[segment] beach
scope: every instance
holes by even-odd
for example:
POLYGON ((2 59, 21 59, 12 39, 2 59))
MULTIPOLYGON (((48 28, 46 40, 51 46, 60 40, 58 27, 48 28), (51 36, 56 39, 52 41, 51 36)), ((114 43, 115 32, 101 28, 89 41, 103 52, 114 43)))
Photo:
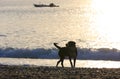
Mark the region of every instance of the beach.
POLYGON ((1 65, 0 68, 0 79, 120 79, 120 68, 76 68, 64 67, 66 68, 59 67, 57 68, 53 66, 19 66, 5 65, 1 65))

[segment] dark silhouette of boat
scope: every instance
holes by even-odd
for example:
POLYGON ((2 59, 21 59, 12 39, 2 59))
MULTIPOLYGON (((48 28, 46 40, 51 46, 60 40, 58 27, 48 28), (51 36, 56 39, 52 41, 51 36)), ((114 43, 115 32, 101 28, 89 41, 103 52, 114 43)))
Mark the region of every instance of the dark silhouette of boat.
POLYGON ((59 7, 59 5, 55 5, 54 3, 50 3, 49 5, 43 4, 34 4, 35 7, 59 7))

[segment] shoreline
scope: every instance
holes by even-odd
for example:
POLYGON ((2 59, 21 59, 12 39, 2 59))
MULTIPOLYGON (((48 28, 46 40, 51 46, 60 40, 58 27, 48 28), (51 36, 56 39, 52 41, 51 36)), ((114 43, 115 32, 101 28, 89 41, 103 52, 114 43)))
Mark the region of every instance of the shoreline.
POLYGON ((0 79, 120 79, 120 68, 73 68, 67 67, 63 68, 59 67, 57 68, 53 66, 21 66, 5 65, 0 65, 0 79))
MULTIPOLYGON (((18 65, 27 66, 56 66, 56 64, 58 60, 59 59, 36 59, 22 58, 0 58, 0 65, 16 65, 20 66, 18 65)), ((118 61, 111 61, 97 60, 76 60, 76 68, 83 68, 81 67, 90 68, 120 68, 120 62, 118 61)), ((67 59, 65 59, 64 64, 65 67, 71 67, 70 64, 69 60, 67 59)), ((58 65, 61 67, 61 64, 58 65)))

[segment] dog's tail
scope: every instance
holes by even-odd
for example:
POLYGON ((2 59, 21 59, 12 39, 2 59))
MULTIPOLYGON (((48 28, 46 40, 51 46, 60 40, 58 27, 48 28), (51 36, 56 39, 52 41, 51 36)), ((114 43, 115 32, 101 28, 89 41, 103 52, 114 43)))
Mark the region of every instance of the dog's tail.
POLYGON ((56 44, 58 43, 54 43, 54 46, 58 48, 59 49, 61 49, 61 47, 56 44))

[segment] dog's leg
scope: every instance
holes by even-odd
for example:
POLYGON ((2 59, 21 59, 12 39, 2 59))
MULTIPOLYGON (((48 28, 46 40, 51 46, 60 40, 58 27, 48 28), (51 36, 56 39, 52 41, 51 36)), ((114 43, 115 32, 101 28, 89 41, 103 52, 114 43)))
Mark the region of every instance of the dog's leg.
POLYGON ((59 60, 56 65, 57 68, 58 66, 58 64, 62 61, 60 60, 59 60))
POLYGON ((61 62, 62 67, 64 67, 63 63, 64 61, 64 59, 62 59, 61 62))
POLYGON ((73 67, 72 61, 70 56, 69 59, 72 69, 73 67))
POLYGON ((63 63, 64 59, 65 58, 59 58, 61 59, 57 62, 56 66, 57 68, 60 62, 61 62, 62 67, 64 67, 63 63))
POLYGON ((76 59, 76 58, 74 58, 74 67, 75 69, 76 59))

